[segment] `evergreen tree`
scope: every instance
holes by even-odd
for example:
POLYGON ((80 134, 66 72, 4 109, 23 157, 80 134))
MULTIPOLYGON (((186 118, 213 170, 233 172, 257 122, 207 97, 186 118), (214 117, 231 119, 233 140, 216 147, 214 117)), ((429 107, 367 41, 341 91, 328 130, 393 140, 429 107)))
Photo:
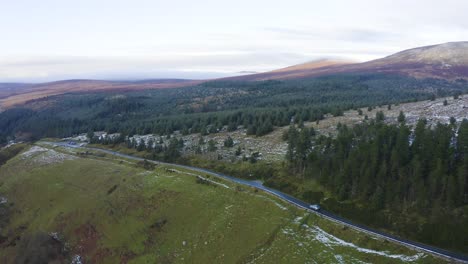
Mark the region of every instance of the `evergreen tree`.
POLYGON ((138 151, 143 151, 146 147, 145 143, 143 139, 141 139, 138 141, 137 150, 138 151))
POLYGON ((236 156, 238 156, 243 153, 242 152, 240 145, 239 145, 235 153, 236 156))
POLYGON ((180 142, 176 138, 172 138, 169 142, 169 144, 167 147, 167 148, 164 153, 164 160, 167 161, 172 162, 174 161, 181 156, 180 148, 180 142))
POLYGON ((397 120, 400 124, 405 122, 406 120, 406 118, 403 112, 401 110, 399 114, 399 115, 397 119, 397 120))
POLYGON ((376 122, 383 122, 385 120, 385 116, 383 112, 382 111, 378 111, 376 114, 376 122))
POLYGON ((208 149, 206 149, 210 152, 213 152, 217 150, 216 143, 215 141, 211 139, 211 140, 208 141, 208 149))
POLYGON ((199 137, 198 145, 204 145, 205 143, 204 139, 201 135, 201 137, 199 137))
POLYGON ((293 163, 296 159, 297 153, 296 155, 296 150, 298 139, 299 134, 297 130, 294 125, 291 125, 288 131, 288 141, 287 160, 291 163, 293 163))
POLYGON ((234 146, 234 142, 232 138, 231 138, 229 135, 227 139, 225 139, 224 143, 224 147, 230 148, 234 146))
POLYGON ((148 151, 152 151, 153 149, 154 142, 152 138, 149 138, 147 143, 146 148, 148 151))

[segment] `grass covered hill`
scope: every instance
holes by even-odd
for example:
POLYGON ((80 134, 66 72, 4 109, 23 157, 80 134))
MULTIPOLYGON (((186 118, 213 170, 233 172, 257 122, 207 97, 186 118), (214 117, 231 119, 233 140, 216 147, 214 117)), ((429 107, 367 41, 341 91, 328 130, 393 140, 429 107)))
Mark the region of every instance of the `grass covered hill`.
POLYGON ((342 262, 392 263, 439 263, 443 261, 409 249, 356 232, 292 207, 266 194, 204 175, 160 165, 156 166, 131 161, 97 152, 59 148, 50 148, 45 145, 26 146, 24 150, 0 167, 0 263, 29 263, 33 260, 52 263, 68 263, 80 260, 86 263, 249 263, 302 263, 310 261, 319 263, 342 262))

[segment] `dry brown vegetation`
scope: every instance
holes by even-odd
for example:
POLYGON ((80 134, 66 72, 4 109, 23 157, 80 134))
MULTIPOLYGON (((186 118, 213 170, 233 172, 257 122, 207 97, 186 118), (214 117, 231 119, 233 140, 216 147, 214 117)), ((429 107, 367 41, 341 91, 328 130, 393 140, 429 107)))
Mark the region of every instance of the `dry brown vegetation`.
MULTIPOLYGON (((336 60, 321 60, 288 67, 264 73, 225 78, 222 80, 252 81, 296 79, 334 74, 351 73, 367 73, 374 74, 378 73, 404 75, 419 78, 439 78, 451 80, 468 77, 468 42, 456 42, 417 48, 403 51, 384 58, 362 63, 353 63, 336 60)), ((24 103, 34 99, 72 92, 86 92, 93 91, 157 89, 181 87, 199 84, 206 81, 200 80, 156 80, 137 82, 128 82, 85 80, 69 80, 33 85, 11 84, 7 86, 0 84, 0 110, 24 103)))
POLYGON ((203 81, 187 80, 159 80, 140 82, 117 82, 109 81, 87 80, 71 80, 69 81, 63 81, 32 85, 25 87, 18 91, 3 95, 4 98, 0 99, 0 109, 8 108, 17 105, 25 103, 31 100, 72 92, 106 91, 111 91, 115 90, 124 91, 150 89, 155 89, 174 88, 199 84, 203 81))
POLYGON ((438 78, 454 80, 460 78, 466 78, 468 75, 468 42, 456 42, 416 48, 400 52, 384 58, 361 63, 354 63, 335 61, 329 61, 325 60, 303 64, 265 73, 255 74, 229 78, 225 79, 237 80, 254 81, 273 79, 278 80, 310 77, 314 77, 346 73, 370 73, 397 74, 409 76, 417 78, 438 78))

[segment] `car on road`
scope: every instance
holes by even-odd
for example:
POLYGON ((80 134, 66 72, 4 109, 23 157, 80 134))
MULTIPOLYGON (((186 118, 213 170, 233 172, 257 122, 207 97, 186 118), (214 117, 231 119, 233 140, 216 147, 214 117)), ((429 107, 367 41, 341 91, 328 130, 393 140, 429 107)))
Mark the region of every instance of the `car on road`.
POLYGON ((321 209, 320 205, 316 204, 313 204, 309 205, 309 208, 315 211, 319 211, 321 209))

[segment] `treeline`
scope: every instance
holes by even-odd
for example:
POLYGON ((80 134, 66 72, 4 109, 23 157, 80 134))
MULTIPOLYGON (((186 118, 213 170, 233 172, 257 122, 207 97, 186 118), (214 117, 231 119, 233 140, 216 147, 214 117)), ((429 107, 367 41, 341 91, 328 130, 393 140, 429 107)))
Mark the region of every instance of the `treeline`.
POLYGON ((290 159, 293 166, 305 167, 306 177, 315 177, 323 184, 335 192, 340 200, 354 199, 367 200, 377 210, 386 208, 397 207, 404 209, 413 208, 424 211, 428 209, 437 210, 444 208, 453 208, 468 204, 468 121, 464 120, 458 129, 454 124, 438 124, 434 127, 428 127, 425 120, 419 120, 413 132, 403 123, 397 126, 374 121, 358 125, 352 128, 342 125, 338 127, 338 134, 336 138, 320 136, 314 143, 314 148, 305 158, 303 149, 304 144, 293 145, 290 152, 294 151, 295 157, 290 159))
POLYGON ((35 139, 45 137, 65 137, 91 130, 111 133, 120 132, 128 135, 139 134, 170 134, 177 130, 185 134, 192 133, 214 133, 224 128, 234 132, 239 126, 244 127, 250 135, 262 136, 272 131, 273 127, 289 125, 292 121, 297 124, 307 121, 321 120, 325 114, 340 115, 347 109, 396 103, 464 93, 468 92, 468 84, 462 80, 451 82, 433 79, 415 79, 406 77, 385 75, 347 75, 298 80, 250 82, 216 81, 192 87, 128 92, 118 94, 106 92, 92 93, 77 93, 54 96, 28 102, 27 107, 12 109, 0 113, 0 144, 14 137, 21 137, 35 139))
MULTIPOLYGON (((380 228, 386 228, 403 234, 408 237, 431 244, 468 253, 468 217, 466 210, 468 203, 468 120, 464 119, 458 127, 452 118, 451 124, 438 124, 432 127, 422 118, 413 130, 405 124, 401 115, 399 125, 388 125, 378 119, 357 125, 352 128, 342 125, 338 125, 338 135, 334 137, 318 136, 309 141, 310 133, 305 129, 299 130, 292 126, 289 132, 289 147, 287 156, 291 170, 295 171, 298 178, 314 179, 332 193, 335 198, 323 201, 327 209, 363 223, 380 228)), ((270 185, 274 185, 276 181, 271 181, 270 185)))
POLYGON ((169 162, 174 162, 181 157, 181 152, 184 146, 184 142, 183 139, 171 138, 168 143, 164 143, 162 137, 158 140, 154 140, 151 138, 147 141, 140 139, 136 139, 131 137, 127 137, 125 134, 121 134, 115 137, 111 137, 107 136, 99 138, 95 136, 93 132, 88 132, 88 138, 90 139, 90 143, 94 144, 111 145, 115 146, 120 144, 130 149, 134 149, 139 152, 143 153, 147 159, 157 160, 169 162))

